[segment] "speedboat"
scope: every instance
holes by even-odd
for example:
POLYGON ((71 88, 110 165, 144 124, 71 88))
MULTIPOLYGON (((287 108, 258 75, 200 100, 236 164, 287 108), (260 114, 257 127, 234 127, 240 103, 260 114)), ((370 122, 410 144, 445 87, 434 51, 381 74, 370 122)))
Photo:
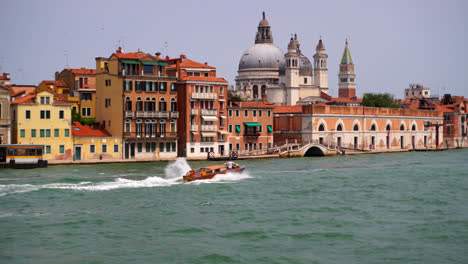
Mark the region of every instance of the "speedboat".
POLYGON ((238 164, 234 163, 231 169, 228 169, 228 167, 224 165, 216 165, 204 167, 195 170, 191 170, 188 172, 183 176, 183 180, 184 182, 188 182, 198 180, 212 179, 214 177, 219 174, 225 174, 229 172, 235 173, 239 173, 245 170, 245 166, 239 166, 238 164))

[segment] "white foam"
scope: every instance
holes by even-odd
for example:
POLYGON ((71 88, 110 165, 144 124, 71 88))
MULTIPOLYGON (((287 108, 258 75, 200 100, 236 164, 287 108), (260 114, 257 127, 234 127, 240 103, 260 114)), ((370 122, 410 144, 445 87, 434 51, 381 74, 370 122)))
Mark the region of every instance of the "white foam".
POLYGON ((190 166, 187 162, 185 158, 179 158, 174 162, 168 164, 168 165, 165 169, 165 177, 166 179, 179 178, 186 174, 187 172, 191 170, 190 166))
POLYGON ((229 172, 225 174, 219 174, 212 178, 213 179, 199 180, 191 182, 189 183, 196 184, 215 183, 225 183, 243 180, 244 179, 252 178, 248 173, 244 172, 238 173, 229 172))

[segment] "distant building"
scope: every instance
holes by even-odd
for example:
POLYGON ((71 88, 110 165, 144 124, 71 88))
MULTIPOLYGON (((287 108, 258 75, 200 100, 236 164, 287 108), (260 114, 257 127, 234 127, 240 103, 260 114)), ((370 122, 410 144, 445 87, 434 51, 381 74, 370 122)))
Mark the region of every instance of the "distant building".
POLYGON ((410 83, 409 88, 405 89, 404 99, 417 98, 421 99, 424 98, 430 98, 431 96, 430 92, 430 88, 424 87, 423 84, 420 83, 416 84, 411 84, 410 83))
POLYGON ((71 88, 70 90, 78 94, 79 99, 77 112, 84 118, 95 118, 96 102, 96 70, 94 69, 78 68, 80 69, 65 69, 60 72, 56 72, 55 76, 56 80, 62 80, 71 88))
POLYGON ((338 76, 339 84, 338 82, 339 87, 338 96, 340 98, 351 98, 356 97, 356 75, 354 69, 354 65, 352 57, 349 49, 348 40, 346 39, 345 47, 339 68, 339 72, 338 76))
POLYGON ((61 100, 61 96, 47 91, 43 91, 36 94, 31 94, 20 98, 11 103, 12 123, 12 144, 36 144, 45 146, 44 153, 45 159, 52 161, 56 160, 67 161, 71 161, 73 157, 73 144, 71 134, 71 104, 65 101, 61 100))
POLYGON ((78 92, 73 90, 73 87, 70 87, 67 83, 62 80, 45 80, 40 83, 36 89, 36 93, 42 92, 44 91, 48 91, 55 94, 57 97, 57 95, 61 95, 61 100, 65 101, 71 104, 72 104, 72 110, 77 112, 78 114, 79 108, 79 101, 78 92))
POLYGON ((166 69, 169 65, 165 59, 141 51, 124 53, 120 48, 108 58, 96 57, 96 119, 112 136, 123 137, 123 159, 150 160, 171 159, 177 157, 177 120, 179 116, 177 101, 177 77, 167 75, 166 69))
POLYGON ((10 106, 10 96, 11 90, 4 86, 0 84, 0 144, 10 144, 11 142, 11 127, 10 106))
POLYGON ((240 155, 247 155, 251 153, 262 154, 266 154, 268 148, 273 147, 273 110, 275 105, 265 101, 259 102, 252 102, 230 101, 228 108, 228 135, 229 149, 230 153, 233 151, 240 155))
POLYGON ((2 73, 0 76, 0 85, 10 85, 10 74, 8 73, 2 73))

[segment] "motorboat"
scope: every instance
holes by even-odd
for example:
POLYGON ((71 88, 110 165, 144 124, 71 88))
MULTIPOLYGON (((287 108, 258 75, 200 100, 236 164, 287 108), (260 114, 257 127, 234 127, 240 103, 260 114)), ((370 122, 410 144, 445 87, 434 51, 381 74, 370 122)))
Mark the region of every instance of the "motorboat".
POLYGON ((245 170, 245 166, 239 166, 239 164, 233 163, 231 169, 228 168, 228 165, 216 165, 199 168, 200 169, 191 170, 188 172, 183 176, 183 180, 184 182, 188 182, 198 180, 202 180, 211 179, 217 175, 220 174, 225 174, 229 172, 234 173, 239 173, 245 170))

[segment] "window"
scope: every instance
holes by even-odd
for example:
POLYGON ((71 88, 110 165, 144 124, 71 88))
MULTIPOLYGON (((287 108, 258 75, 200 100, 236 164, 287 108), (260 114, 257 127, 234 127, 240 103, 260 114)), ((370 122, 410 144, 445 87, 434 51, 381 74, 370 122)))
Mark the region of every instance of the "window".
POLYGON ((91 108, 86 108, 87 110, 87 116, 91 116, 91 108))
POLYGON ((118 149, 119 149, 117 144, 114 144, 114 153, 118 153, 118 149))
POLYGON ((107 152, 107 145, 106 144, 102 144, 102 151, 100 152, 105 153, 107 152))
POLYGON ((259 115, 257 116, 262 117, 262 110, 259 110, 258 113, 259 115))
POLYGON ((266 116, 270 117, 271 116, 271 112, 272 111, 268 110, 268 115, 266 116))
POLYGON ((374 124, 373 123, 370 130, 372 131, 376 131, 376 125, 374 124))
POLYGON ((59 112, 59 119, 64 119, 64 112, 65 111, 61 110, 59 112))
POLYGON ((30 119, 30 110, 26 110, 25 113, 25 117, 26 119, 30 119))
POLYGON ((82 108, 82 116, 86 116, 86 108, 82 108))
POLYGON ((259 143, 259 149, 261 150, 263 145, 261 144, 263 143, 259 143))
POLYGON ((241 111, 237 110, 236 111, 236 117, 239 117, 239 112, 241 111))
POLYGON ((325 131, 325 128, 323 124, 320 124, 319 129, 317 130, 321 131, 325 131))
POLYGON ((230 133, 232 133, 232 127, 231 123, 228 127, 229 134, 230 133))
POLYGON ((95 153, 95 145, 90 145, 90 153, 95 153))
POLYGON ((248 143, 245 143, 244 148, 244 150, 249 150, 249 146, 248 143))
POLYGON ((111 81, 112 80, 109 79, 105 80, 105 86, 111 86, 111 81))
POLYGON ((173 82, 171 84, 171 92, 176 92, 177 90, 177 84, 173 82))
POLYGON ((307 78, 304 78, 304 83, 307 84, 307 78))
POLYGON ((150 142, 146 142, 145 147, 146 152, 150 152, 151 150, 151 146, 150 142))
POLYGON ((232 117, 232 109, 229 109, 228 112, 229 117, 232 117))
POLYGON ((155 152, 156 148, 156 144, 157 143, 153 142, 151 144, 151 152, 155 152))
POLYGON ((40 113, 40 119, 50 119, 50 111, 48 110, 41 110, 40 113))
POLYGON ((195 148, 191 148, 191 153, 194 153, 195 150, 193 149, 195 148))
POLYGON ((353 131, 359 131, 359 127, 358 124, 355 124, 353 128, 353 131))
POLYGON ((59 129, 54 129, 54 137, 59 137, 59 129))
POLYGON ((171 120, 170 123, 170 132, 174 133, 175 131, 176 133, 176 124, 175 120, 171 120))
POLYGON ((233 149, 233 145, 231 142, 229 145, 229 151, 232 151, 233 149))
POLYGON ((50 154, 51 152, 51 146, 50 145, 46 145, 45 150, 46 154, 50 154))
POLYGON ((141 143, 137 143, 137 152, 141 153, 142 151, 142 143, 140 142, 141 143))
POLYGON ((164 152, 164 144, 165 143, 161 142, 159 144, 159 150, 160 152, 164 152))
POLYGON ((25 129, 21 129, 20 132, 20 138, 25 138, 25 129))
POLYGON ((171 147, 171 143, 170 142, 166 142, 166 152, 170 152, 171 147))
POLYGON ((143 65, 143 72, 146 74, 153 74, 154 72, 154 66, 152 65, 143 65))
POLYGON ((59 153, 62 154, 64 153, 64 145, 60 145, 59 148, 59 153))
POLYGON ((247 117, 248 117, 248 110, 244 110, 244 116, 247 117))
POLYGON ((45 137, 50 137, 51 136, 50 133, 51 135, 51 130, 50 129, 46 129, 45 132, 45 137))
POLYGON ((70 136, 69 133, 69 129, 65 129, 65 137, 69 137, 70 136))
POLYGON ((40 129, 40 136, 41 138, 45 137, 45 130, 44 129, 40 129))
POLYGON ((130 80, 125 80, 124 83, 124 87, 125 91, 132 91, 132 86, 133 82, 130 80))
POLYGON ((176 152, 176 143, 174 142, 171 143, 172 147, 172 152, 176 152))
POLYGON ((34 138, 36 137, 36 129, 31 129, 31 137, 34 138))
POLYGON ((90 93, 84 93, 84 92, 80 94, 80 99, 83 100, 87 100, 85 101, 92 100, 92 94, 90 93))
POLYGON ((166 92, 167 90, 167 82, 160 82, 160 92, 166 92))
POLYGON ((236 143, 236 150, 239 151, 240 149, 240 144, 238 143, 236 143))
POLYGON ((257 113, 257 111, 255 110, 253 110, 253 117, 256 117, 257 113))

